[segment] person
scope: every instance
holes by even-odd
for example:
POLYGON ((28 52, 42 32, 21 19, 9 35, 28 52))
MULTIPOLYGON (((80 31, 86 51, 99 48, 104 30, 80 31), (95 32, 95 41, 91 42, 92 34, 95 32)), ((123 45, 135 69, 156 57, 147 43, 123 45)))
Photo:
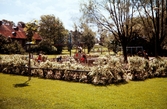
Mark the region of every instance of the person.
POLYGON ((143 52, 144 58, 149 60, 148 54, 144 49, 143 52))
POLYGON ((33 59, 33 53, 30 54, 30 59, 33 59))
POLYGON ((74 57, 77 62, 81 61, 80 58, 81 60, 82 52, 82 47, 79 46, 78 49, 78 53, 77 51, 75 55, 74 56, 74 57))
POLYGON ((60 62, 62 58, 62 56, 61 56, 57 58, 57 62, 60 62))
POLYGON ((137 55, 141 57, 142 57, 142 51, 138 51, 137 55))
POLYGON ((80 60, 81 63, 87 63, 87 60, 85 55, 83 55, 80 60))
POLYGON ((80 46, 77 48, 79 49, 78 52, 81 53, 82 51, 82 47, 80 46))
POLYGON ((37 59, 39 63, 42 61, 42 55, 41 52, 38 56, 38 59, 37 59))

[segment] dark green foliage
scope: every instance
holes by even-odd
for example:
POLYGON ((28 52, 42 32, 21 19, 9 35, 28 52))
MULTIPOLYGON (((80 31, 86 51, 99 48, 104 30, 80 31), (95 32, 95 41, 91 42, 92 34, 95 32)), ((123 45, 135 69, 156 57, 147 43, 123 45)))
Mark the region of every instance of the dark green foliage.
POLYGON ((12 53, 17 54, 21 54, 25 53, 25 50, 22 48, 21 43, 20 45, 18 41, 14 41, 10 43, 9 46, 8 50, 9 54, 14 54, 12 53))
POLYGON ((62 49, 65 44, 65 40, 68 33, 67 29, 66 31, 65 29, 62 22, 58 19, 60 18, 57 18, 53 15, 43 15, 42 14, 41 19, 39 23, 40 27, 38 32, 42 37, 44 39, 48 41, 49 42, 42 42, 45 43, 50 43, 47 45, 45 45, 44 46, 44 48, 41 48, 43 45, 40 45, 39 44, 40 49, 45 50, 46 50, 46 52, 50 54, 50 53, 54 53, 55 51, 52 45, 50 45, 51 43, 57 48, 57 52, 55 53, 60 54, 62 51, 62 49), (50 47, 45 47, 47 46, 48 46, 50 47))
POLYGON ((37 22, 36 20, 32 22, 28 22, 25 26, 25 31, 26 29, 25 33, 26 31, 27 41, 31 42, 33 38, 34 33, 36 32, 38 27, 37 22))
POLYGON ((25 50, 22 48, 21 43, 20 45, 18 41, 12 41, 12 39, 4 37, 5 36, 0 35, 0 53, 3 54, 21 54, 25 53, 25 50))
POLYGON ((57 46, 57 49, 56 54, 61 54, 63 49, 63 46, 57 46))
POLYGON ((55 47, 47 40, 45 40, 41 41, 37 46, 32 47, 33 51, 39 52, 40 51, 44 52, 46 54, 55 54, 57 51, 55 47))
POLYGON ((114 53, 117 53, 119 50, 120 43, 118 41, 114 40, 113 39, 109 45, 108 43, 108 48, 113 50, 114 53))
POLYGON ((83 43, 83 46, 87 48, 88 50, 88 55, 89 53, 95 44, 95 37, 96 33, 92 31, 90 27, 88 27, 90 26, 86 24, 82 24, 83 31, 81 39, 81 43, 83 43))

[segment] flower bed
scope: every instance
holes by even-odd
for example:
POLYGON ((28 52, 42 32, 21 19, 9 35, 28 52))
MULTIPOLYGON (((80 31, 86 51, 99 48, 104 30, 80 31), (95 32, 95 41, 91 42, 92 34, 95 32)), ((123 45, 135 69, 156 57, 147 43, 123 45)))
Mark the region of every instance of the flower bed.
POLYGON ((54 62, 47 60, 44 62, 39 63, 31 58, 31 74, 29 74, 28 69, 28 59, 26 56, 22 55, 4 55, 0 57, 0 72, 6 73, 9 74, 14 74, 30 76, 34 76, 42 78, 61 80, 70 81, 89 83, 96 85, 106 85, 114 83, 127 82, 130 80, 144 80, 148 78, 157 77, 166 77, 167 75, 167 62, 165 59, 159 58, 154 58, 151 60, 147 60, 141 57, 129 57, 129 63, 127 64, 123 64, 122 57, 110 56, 105 56, 96 58, 98 59, 92 64, 94 64, 93 66, 89 66, 86 64, 77 63, 74 58, 69 58, 68 61, 63 62, 61 63, 54 61, 54 62))

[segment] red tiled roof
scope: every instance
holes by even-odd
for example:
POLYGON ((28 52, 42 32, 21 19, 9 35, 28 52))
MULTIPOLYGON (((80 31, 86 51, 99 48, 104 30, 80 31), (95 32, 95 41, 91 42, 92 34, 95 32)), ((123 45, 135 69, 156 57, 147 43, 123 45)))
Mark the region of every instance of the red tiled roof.
MULTIPOLYGON (((2 34, 4 36, 9 37, 15 39, 26 39, 27 38, 26 34, 23 29, 24 28, 18 27, 18 30, 14 30, 12 27, 12 25, 1 25, 0 28, 0 34, 2 34), (16 36, 13 35, 12 32, 16 32, 16 36)), ((35 40, 41 40, 41 38, 36 32, 33 37, 34 37, 35 40)))
POLYGON ((34 39, 37 40, 42 40, 42 39, 36 32, 33 36, 34 39))

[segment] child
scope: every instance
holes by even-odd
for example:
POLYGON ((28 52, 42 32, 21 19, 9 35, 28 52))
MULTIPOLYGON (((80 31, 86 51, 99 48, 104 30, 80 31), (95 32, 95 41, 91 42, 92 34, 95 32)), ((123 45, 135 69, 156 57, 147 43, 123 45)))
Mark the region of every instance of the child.
POLYGON ((38 56, 38 62, 40 63, 42 60, 42 55, 40 53, 38 56))
POLYGON ((83 55, 80 60, 81 63, 87 63, 87 60, 85 55, 83 55))

